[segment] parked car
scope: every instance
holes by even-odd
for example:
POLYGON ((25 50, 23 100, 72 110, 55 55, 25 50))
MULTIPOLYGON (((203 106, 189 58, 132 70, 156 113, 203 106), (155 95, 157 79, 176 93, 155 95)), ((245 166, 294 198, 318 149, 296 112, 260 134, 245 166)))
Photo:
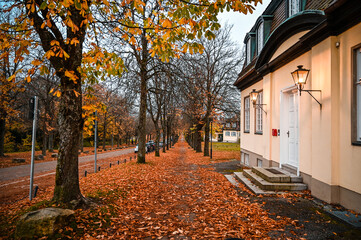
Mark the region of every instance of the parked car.
POLYGON ((147 141, 149 142, 147 143, 149 147, 149 151, 154 151, 155 149, 155 142, 153 140, 149 140, 151 141, 147 141))

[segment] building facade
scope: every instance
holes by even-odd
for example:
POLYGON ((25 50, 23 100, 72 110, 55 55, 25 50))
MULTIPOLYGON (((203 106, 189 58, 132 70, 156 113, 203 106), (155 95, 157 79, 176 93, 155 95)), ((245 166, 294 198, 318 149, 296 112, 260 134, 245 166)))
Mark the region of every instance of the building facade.
POLYGON ((326 202, 340 204, 361 213, 361 13, 361 5, 359 0, 273 0, 256 22, 245 38, 246 50, 246 62, 235 84, 241 92, 241 162, 249 166, 285 166, 302 176, 314 196, 326 202), (306 76, 295 70, 309 70, 306 76), (300 81, 295 85, 295 79, 300 81), (302 82, 306 78, 306 83, 302 82))

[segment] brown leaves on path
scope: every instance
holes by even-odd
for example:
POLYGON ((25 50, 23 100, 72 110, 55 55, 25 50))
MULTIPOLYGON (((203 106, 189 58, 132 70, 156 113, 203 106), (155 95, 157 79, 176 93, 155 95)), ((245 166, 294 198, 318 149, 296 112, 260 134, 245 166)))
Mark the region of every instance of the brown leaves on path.
POLYGON ((83 194, 99 203, 98 207, 85 210, 77 210, 77 228, 64 230, 63 235, 69 237, 79 239, 89 239, 93 238, 102 239, 191 239, 223 239, 231 237, 250 238, 271 238, 268 232, 277 231, 292 223, 289 219, 283 218, 275 220, 271 219, 266 211, 262 209, 260 204, 252 202, 238 195, 236 191, 223 175, 216 173, 209 163, 209 158, 203 157, 189 149, 185 143, 178 143, 175 148, 157 158, 147 155, 147 164, 137 164, 133 162, 116 166, 89 176, 80 180, 83 194))

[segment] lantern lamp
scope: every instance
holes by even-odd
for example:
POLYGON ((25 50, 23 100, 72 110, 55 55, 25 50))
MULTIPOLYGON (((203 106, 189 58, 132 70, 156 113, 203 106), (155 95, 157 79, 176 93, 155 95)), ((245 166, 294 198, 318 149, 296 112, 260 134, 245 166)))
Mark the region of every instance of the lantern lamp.
POLYGON ((320 106, 320 109, 322 109, 322 104, 313 96, 311 92, 320 92, 321 94, 321 90, 304 90, 304 86, 306 85, 308 77, 310 70, 308 69, 303 68, 303 65, 299 65, 295 71, 291 72, 292 77, 294 82, 298 89, 300 93, 300 97, 303 91, 308 93, 320 106))

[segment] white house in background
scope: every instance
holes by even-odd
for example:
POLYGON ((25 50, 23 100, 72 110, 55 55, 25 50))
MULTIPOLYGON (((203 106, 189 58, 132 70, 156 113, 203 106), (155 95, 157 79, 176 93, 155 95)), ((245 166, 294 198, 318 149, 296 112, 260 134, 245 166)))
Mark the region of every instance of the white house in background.
POLYGON ((340 204, 361 213, 361 4, 360 0, 273 0, 243 40, 246 45, 246 59, 244 67, 234 85, 241 91, 242 110, 241 115, 241 162, 246 165, 267 167, 272 166, 289 168, 301 176, 314 196, 326 202, 340 204))
POLYGON ((239 122, 228 122, 224 124, 223 131, 222 130, 223 136, 223 142, 230 142, 235 143, 239 141, 240 137, 240 133, 239 122))
POLYGON ((240 122, 238 117, 235 117, 231 118, 224 119, 226 118, 224 118, 221 120, 222 128, 221 132, 216 133, 217 135, 218 142, 228 142, 235 143, 239 141, 240 137, 240 122))

